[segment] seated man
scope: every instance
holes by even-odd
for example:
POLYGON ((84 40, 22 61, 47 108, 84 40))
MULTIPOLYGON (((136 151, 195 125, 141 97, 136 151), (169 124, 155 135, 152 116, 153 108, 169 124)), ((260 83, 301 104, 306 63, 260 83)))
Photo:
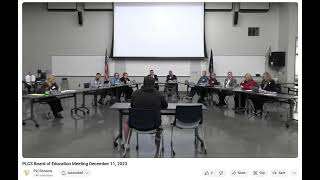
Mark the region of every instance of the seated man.
MULTIPOLYGON (((206 89, 207 88, 198 87, 194 86, 196 87, 192 87, 190 93, 188 97, 191 99, 192 99, 195 94, 195 93, 200 94, 200 99, 199 97, 198 103, 202 103, 204 101, 204 97, 205 97, 207 92, 206 89)), ((199 80, 198 79, 197 85, 207 86, 209 82, 209 78, 206 75, 206 71, 204 71, 203 70, 202 75, 199 80)))
MULTIPOLYGON (((122 91, 125 95, 125 99, 128 100, 126 99, 131 99, 131 96, 133 91, 132 87, 128 86, 124 86, 122 89, 122 91)), ((124 76, 120 78, 120 81, 124 84, 128 84, 130 83, 130 79, 128 77, 128 73, 124 72, 123 75, 124 76)))
MULTIPOLYGON (((99 78, 101 78, 101 74, 100 73, 96 73, 96 75, 94 79, 90 81, 90 88, 97 88, 102 87, 104 82, 99 78)), ((104 98, 106 97, 106 93, 100 93, 100 95, 99 104, 103 104, 104 98)), ((96 107, 97 105, 97 95, 99 94, 95 93, 94 96, 94 103, 96 107)))
MULTIPOLYGON (((232 72, 230 70, 228 73, 228 77, 225 79, 223 87, 226 88, 233 88, 237 86, 237 82, 235 78, 232 76, 232 72)), ((221 106, 222 106, 226 105, 225 101, 225 97, 230 94, 230 93, 222 91, 221 90, 218 94, 219 98, 219 103, 216 105, 221 106)))
POLYGON ((36 80, 35 75, 34 75, 29 72, 28 73, 25 77, 25 81, 27 86, 28 92, 29 95, 31 93, 31 89, 32 87, 35 88, 35 82, 36 80))
POLYGON ((164 91, 166 91, 164 92, 168 91, 169 87, 171 89, 175 89, 176 95, 179 97, 178 87, 177 78, 170 69, 169 74, 168 76, 167 74, 167 77, 164 91), (175 84, 171 84, 168 82, 175 82, 175 84))
MULTIPOLYGON (((114 77, 111 78, 110 82, 112 86, 121 85, 121 82, 119 77, 119 73, 115 72, 117 73, 114 73, 114 77)), ((113 93, 116 97, 117 101, 120 101, 120 97, 122 89, 123 88, 119 87, 117 88, 113 88, 112 91, 113 93), (117 92, 118 90, 118 94, 117 92)))
MULTIPOLYGON (((138 90, 132 93, 131 106, 132 108, 151 109, 157 110, 159 114, 159 118, 156 123, 156 126, 161 126, 161 114, 160 110, 163 109, 167 108, 168 104, 164 97, 164 96, 161 95, 159 91, 158 91, 154 88, 155 80, 154 78, 147 76, 148 77, 144 77, 144 79, 143 86, 138 90)), ((128 121, 123 124, 124 134, 125 140, 127 140, 129 131, 129 123, 128 121)), ((160 142, 160 133, 159 131, 156 135, 156 141, 157 151, 158 153, 160 142)), ((130 119, 129 121, 134 121, 134 119, 130 119)))
MULTIPOLYGON (((256 87, 256 83, 252 78, 251 74, 250 73, 246 73, 245 76, 245 80, 243 80, 240 84, 241 89, 246 90, 251 90, 256 87)), ((246 96, 246 94, 242 93, 240 94, 236 94, 234 98, 235 102, 235 108, 240 108, 245 106, 246 96), (239 97, 240 95, 241 102, 239 102, 239 97)))
POLYGON ((147 76, 150 76, 154 78, 155 80, 155 86, 154 87, 158 90, 159 90, 158 79, 158 77, 155 73, 154 75, 154 70, 150 70, 150 74, 147 76))

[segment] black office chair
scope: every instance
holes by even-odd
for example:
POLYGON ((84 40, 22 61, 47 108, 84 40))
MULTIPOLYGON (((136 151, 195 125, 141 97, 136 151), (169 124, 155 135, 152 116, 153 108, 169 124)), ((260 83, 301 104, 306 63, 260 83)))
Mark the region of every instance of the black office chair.
POLYGON ((138 152, 139 146, 138 134, 155 134, 159 132, 160 132, 160 139, 161 143, 159 146, 159 151, 157 155, 157 157, 159 157, 163 156, 164 149, 163 142, 163 131, 161 127, 161 118, 159 123, 158 121, 161 116, 158 111, 159 110, 145 109, 141 109, 131 108, 129 111, 129 132, 127 140, 124 146, 124 150, 123 157, 126 157, 126 153, 129 145, 130 145, 130 141, 132 133, 133 132, 137 133, 136 134, 137 142, 136 149, 138 152))
POLYGON ((176 127, 182 129, 195 129, 195 142, 196 148, 198 145, 198 139, 201 143, 201 147, 204 151, 205 155, 207 153, 206 150, 205 139, 203 127, 203 126, 202 105, 196 105, 192 106, 177 106, 176 109, 174 122, 171 125, 171 157, 175 157, 175 152, 173 149, 173 143, 172 139, 173 135, 173 128, 176 127), (199 126, 201 126, 202 133, 202 137, 203 139, 200 138, 198 131, 199 126))

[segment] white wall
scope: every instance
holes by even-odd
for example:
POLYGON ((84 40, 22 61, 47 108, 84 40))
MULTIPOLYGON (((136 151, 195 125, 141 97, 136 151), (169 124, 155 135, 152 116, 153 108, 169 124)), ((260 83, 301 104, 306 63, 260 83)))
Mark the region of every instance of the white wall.
POLYGON ((278 41, 278 37, 276 36, 278 29, 278 14, 277 7, 272 6, 269 12, 265 13, 239 13, 238 19, 238 23, 235 27, 233 24, 233 12, 206 12, 205 16, 206 36, 206 44, 209 54, 211 47, 214 55, 258 55, 264 55, 266 52, 269 46, 275 47, 278 41), (248 27, 260 27, 260 36, 254 36, 248 37, 248 27))
POLYGON ((286 53, 286 67, 285 67, 281 70, 285 75, 283 81, 291 82, 294 82, 295 61, 296 55, 295 48, 296 50, 295 44, 296 38, 298 35, 298 8, 297 3, 279 3, 279 38, 279 50, 285 51, 286 53))
MULTIPOLYGON (((85 11, 83 27, 78 24, 78 17, 76 12, 47 12, 47 3, 23 3, 23 72, 24 76, 28 72, 36 72, 37 69, 51 69, 51 62, 50 57, 53 55, 104 55, 107 48, 110 53, 112 40, 113 22, 113 11, 102 11, 96 12, 90 11, 85 11)), ((273 51, 280 50, 287 50, 289 51, 284 74, 285 80, 291 81, 289 77, 294 71, 294 60, 291 53, 292 49, 292 34, 297 33, 292 29, 297 29, 296 24, 297 18, 295 15, 297 8, 291 5, 284 3, 272 3, 269 12, 265 13, 239 13, 239 18, 238 25, 233 26, 233 12, 206 12, 205 17, 206 43, 209 56, 211 47, 215 55, 265 55, 268 48, 271 45, 273 51), (251 26, 254 27, 260 27, 260 37, 248 37, 246 29, 251 26), (287 34, 291 35, 285 36, 287 34)), ((201 70, 208 68, 207 59, 202 61, 191 61, 191 75, 189 79, 196 81, 201 74, 201 70)), ((69 77, 69 83, 71 88, 76 87, 84 82, 88 81, 89 77, 69 77)), ((115 65, 115 71, 120 72, 125 71, 125 65, 123 60, 118 60, 115 65)), ((80 2, 77 9, 81 10, 83 6, 80 2)), ((266 68, 275 74, 277 71, 266 68)), ((139 76, 134 79, 141 79, 139 76)), ((181 78, 182 81, 187 78, 181 78)))
POLYGON ((85 12, 83 26, 79 26, 77 12, 48 12, 46 3, 23 3, 23 71, 24 75, 28 71, 35 72, 38 68, 45 69, 51 69, 51 56, 56 55, 104 55, 106 48, 110 49, 111 47, 113 19, 113 12, 85 12))

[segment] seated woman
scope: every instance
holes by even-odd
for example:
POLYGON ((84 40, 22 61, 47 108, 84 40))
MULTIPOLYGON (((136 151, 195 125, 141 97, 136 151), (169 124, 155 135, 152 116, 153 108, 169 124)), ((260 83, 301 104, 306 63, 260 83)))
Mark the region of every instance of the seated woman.
POLYGON ((219 85, 220 84, 217 80, 216 78, 216 74, 214 73, 210 73, 209 80, 209 86, 219 85))
MULTIPOLYGON (((240 87, 244 90, 251 90, 257 86, 256 81, 253 80, 251 75, 250 73, 246 73, 245 76, 245 80, 240 83, 240 87)), ((235 108, 240 108, 245 106, 246 98, 246 94, 242 93, 238 94, 236 94, 234 98, 235 102, 235 108), (239 96, 241 96, 241 102, 239 102, 239 96)))
MULTIPOLYGON (((260 88, 263 90, 275 92, 277 92, 277 89, 275 81, 272 78, 271 74, 269 72, 265 72, 263 75, 263 79, 261 83, 260 88)), ((260 110, 262 110, 262 107, 265 101, 272 100, 271 96, 270 98, 262 96, 255 96, 251 98, 250 98, 253 102, 255 107, 255 111, 260 110)))
MULTIPOLYGON (((128 86, 124 86, 122 89, 123 94, 124 93, 126 101, 127 99, 131 99, 131 96, 133 91, 132 87, 128 86)), ((127 83, 129 84, 130 83, 130 79, 128 77, 128 73, 124 72, 123 75, 124 76, 120 78, 120 81, 124 83, 122 84, 127 84, 127 83)))
MULTIPOLYGON (((221 84, 217 81, 216 76, 216 74, 214 73, 210 73, 209 79, 209 83, 208 86, 212 86, 213 87, 215 85, 219 85, 221 84)), ((214 89, 208 89, 208 92, 211 97, 212 93, 216 92, 215 91, 214 89)))
MULTIPOLYGON (((61 111, 63 111, 63 107, 62 107, 60 99, 56 97, 50 97, 52 98, 48 98, 48 102, 47 102, 50 106, 54 116, 56 117, 54 118, 63 118, 61 114, 61 111)), ((49 91, 58 91, 59 87, 56 82, 55 77, 56 76, 50 75, 49 75, 47 80, 43 86, 43 88, 44 92, 49 91)))

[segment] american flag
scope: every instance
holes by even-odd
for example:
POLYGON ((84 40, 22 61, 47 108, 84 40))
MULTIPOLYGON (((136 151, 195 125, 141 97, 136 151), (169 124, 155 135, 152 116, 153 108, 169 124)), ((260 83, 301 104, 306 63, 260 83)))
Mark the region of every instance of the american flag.
POLYGON ((106 49, 105 60, 105 65, 104 72, 105 80, 108 80, 109 76, 108 61, 108 56, 107 51, 106 49))
POLYGON ((212 48, 211 51, 209 64, 209 71, 210 75, 214 72, 213 69, 213 57, 212 48))

